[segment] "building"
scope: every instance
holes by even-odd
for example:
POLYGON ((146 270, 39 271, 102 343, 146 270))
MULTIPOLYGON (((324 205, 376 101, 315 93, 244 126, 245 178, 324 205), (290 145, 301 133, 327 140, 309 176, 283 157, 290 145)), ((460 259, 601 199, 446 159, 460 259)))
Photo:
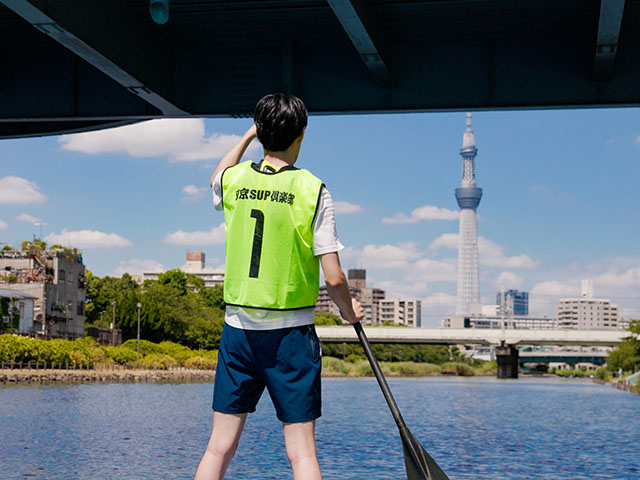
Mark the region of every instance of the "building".
POLYGON ((0 252, 0 288, 23 293, 34 298, 32 325, 26 327, 28 333, 49 338, 75 338, 84 336, 86 286, 85 267, 82 262, 82 257, 75 250, 59 249, 45 251, 33 246, 28 252, 8 251, 0 252))
POLYGON ((622 328, 623 324, 620 317, 618 306, 611 303, 609 299, 598 299, 593 297, 593 286, 591 281, 587 280, 583 280, 582 285, 582 294, 580 298, 570 298, 558 300, 556 304, 558 328, 571 329, 615 329, 622 328))
POLYGON ((510 289, 505 291, 499 292, 496 295, 496 305, 505 307, 505 314, 522 315, 529 315, 528 298, 528 292, 521 292, 517 290, 510 289))
POLYGON ((411 327, 421 327, 421 303, 419 300, 409 299, 392 299, 390 300, 382 300, 380 303, 380 313, 379 318, 380 322, 390 321, 400 325, 405 325, 411 327))
POLYGON ((15 290, 0 288, 0 299, 8 299, 8 315, 4 316, 0 319, 1 324, 0 331, 13 332, 17 329, 17 333, 27 334, 33 328, 34 303, 37 298, 31 295, 15 290), (14 310, 17 310, 18 317, 17 321, 14 317, 14 310))
MULTIPOLYGON (((362 322, 365 324, 373 324, 380 323, 379 314, 379 310, 380 302, 385 299, 385 291, 378 288, 370 288, 366 286, 366 269, 348 269, 348 280, 350 295, 360 301, 363 306, 365 316, 362 322)), ((316 311, 325 311, 339 316, 340 314, 338 307, 330 298, 326 286, 320 287, 318 300, 316 304, 316 311)))
POLYGON ((501 328, 516 329, 551 329, 556 328, 556 323, 553 318, 545 315, 503 316, 498 313, 494 314, 487 313, 482 315, 466 317, 458 316, 454 316, 443 319, 442 324, 442 328, 490 328, 497 329, 501 328))
POLYGON ((460 210, 457 292, 456 315, 463 316, 480 314, 481 308, 479 289, 478 244, 477 221, 476 211, 482 196, 482 189, 476 187, 475 172, 475 159, 477 152, 475 145, 474 134, 471 128, 471 114, 467 112, 466 129, 463 136, 463 143, 460 152, 463 159, 463 166, 461 187, 455 190, 455 194, 460 210))
MULTIPOLYGON (((180 267, 181 271, 188 274, 192 274, 202 279, 204 282, 205 287, 213 287, 216 285, 223 285, 224 281, 224 272, 205 267, 205 253, 201 252, 186 252, 186 264, 180 267)), ((141 276, 137 275, 132 276, 137 282, 142 283, 146 280, 158 280, 160 274, 165 272, 143 272, 141 276)))

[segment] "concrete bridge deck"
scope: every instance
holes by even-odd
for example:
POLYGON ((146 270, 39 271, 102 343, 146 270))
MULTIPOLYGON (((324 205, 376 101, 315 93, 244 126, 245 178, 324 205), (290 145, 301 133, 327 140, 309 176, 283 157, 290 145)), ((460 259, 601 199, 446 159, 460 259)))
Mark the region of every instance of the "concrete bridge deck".
MULTIPOLYGON (((465 329, 441 328, 410 328, 388 327, 365 327, 366 335, 371 343, 426 344, 441 344, 454 345, 458 344, 473 345, 499 345, 503 343, 507 345, 569 345, 592 346, 616 346, 621 343, 622 339, 629 336, 629 332, 622 330, 512 330, 463 328, 465 329)), ((316 330, 321 341, 340 343, 358 343, 358 339, 353 328, 349 326, 318 326, 316 330)))

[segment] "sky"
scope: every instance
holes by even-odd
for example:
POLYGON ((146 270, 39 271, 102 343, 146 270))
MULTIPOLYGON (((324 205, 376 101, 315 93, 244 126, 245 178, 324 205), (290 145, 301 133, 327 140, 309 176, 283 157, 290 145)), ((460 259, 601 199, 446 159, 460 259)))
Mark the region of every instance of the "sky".
MULTIPOLYGON (((581 279, 592 279, 596 298, 609 298, 621 307, 625 318, 640 318, 640 108, 479 112, 472 114, 477 149, 476 180, 484 192, 478 211, 480 286, 483 304, 494 304, 496 291, 513 288, 530 292, 530 313, 554 315, 556 299, 579 296, 581 279)), ((99 276, 176 268, 184 265, 186 250, 205 251, 208 268, 224 269, 224 217, 212 207, 209 178, 219 159, 250 126, 250 119, 156 119, 126 127, 78 134, 0 141, 0 242, 14 245, 41 234, 47 241, 80 248, 88 269, 99 276)), ((346 248, 339 254, 344 268, 366 268, 368 286, 384 288, 388 298, 404 297, 421 299, 424 326, 439 326, 442 318, 455 312, 458 216, 454 190, 461 183, 462 161, 459 152, 465 127, 465 112, 334 116, 311 116, 297 166, 308 169, 324 181, 336 202, 338 235, 346 248)), ((259 161, 263 149, 254 141, 244 158, 259 161)))

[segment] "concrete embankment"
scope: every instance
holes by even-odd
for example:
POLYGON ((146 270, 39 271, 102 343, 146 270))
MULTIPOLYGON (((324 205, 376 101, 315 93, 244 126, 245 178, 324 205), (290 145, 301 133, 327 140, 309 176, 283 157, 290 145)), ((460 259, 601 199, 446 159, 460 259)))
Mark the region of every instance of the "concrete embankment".
POLYGON ((5 369, 0 371, 0 385, 23 384, 67 384, 90 383, 124 383, 147 382, 175 382, 179 383, 190 382, 212 382, 215 376, 215 370, 194 370, 182 369, 160 370, 67 370, 5 369))

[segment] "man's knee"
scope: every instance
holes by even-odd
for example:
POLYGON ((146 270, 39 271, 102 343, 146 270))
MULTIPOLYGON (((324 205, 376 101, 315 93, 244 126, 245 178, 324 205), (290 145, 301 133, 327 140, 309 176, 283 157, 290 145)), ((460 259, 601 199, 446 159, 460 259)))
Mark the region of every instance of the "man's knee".
POLYGON ((217 457, 222 458, 228 458, 233 457, 238 447, 239 442, 239 438, 223 438, 220 436, 218 437, 212 437, 207 447, 207 451, 211 454, 217 457))

